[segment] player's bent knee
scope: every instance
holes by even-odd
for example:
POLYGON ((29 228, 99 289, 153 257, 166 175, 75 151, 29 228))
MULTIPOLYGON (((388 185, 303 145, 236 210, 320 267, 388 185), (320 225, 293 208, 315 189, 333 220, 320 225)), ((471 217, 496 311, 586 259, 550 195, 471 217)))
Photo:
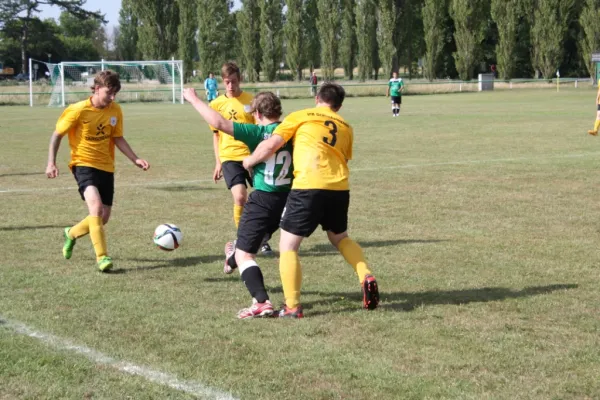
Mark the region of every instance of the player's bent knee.
POLYGON ((337 248, 338 248, 340 242, 344 239, 348 237, 348 236, 347 232, 345 232, 337 234, 330 231, 327 231, 328 238, 333 246, 337 248))

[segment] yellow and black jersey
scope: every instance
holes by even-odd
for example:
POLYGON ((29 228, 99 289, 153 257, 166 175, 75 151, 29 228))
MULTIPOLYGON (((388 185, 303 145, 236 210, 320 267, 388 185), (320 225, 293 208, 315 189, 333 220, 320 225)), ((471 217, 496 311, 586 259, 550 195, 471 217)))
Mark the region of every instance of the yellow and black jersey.
MULTIPOLYGON (((253 96, 247 92, 243 92, 237 97, 230 98, 225 95, 221 95, 210 103, 210 107, 218 112, 225 118, 234 122, 254 124, 255 122, 254 118, 250 112, 250 108, 253 96)), ((221 162, 230 161, 240 161, 251 154, 246 144, 236 140, 231 136, 223 133, 215 129, 211 126, 212 131, 219 134, 219 157, 221 162)))
POLYGON ((68 134, 71 156, 69 167, 76 166, 86 166, 109 172, 114 172, 115 146, 113 138, 123 136, 123 115, 120 106, 114 102, 102 109, 95 108, 92 104, 91 97, 87 99, 71 105, 65 109, 57 122, 55 130, 61 136, 68 134))
POLYGON ((352 157, 353 129, 341 116, 327 107, 316 107, 295 112, 286 117, 280 125, 275 129, 274 134, 282 137, 286 142, 293 138, 293 151, 294 173, 293 189, 312 189, 349 190, 349 173, 347 163, 352 157))

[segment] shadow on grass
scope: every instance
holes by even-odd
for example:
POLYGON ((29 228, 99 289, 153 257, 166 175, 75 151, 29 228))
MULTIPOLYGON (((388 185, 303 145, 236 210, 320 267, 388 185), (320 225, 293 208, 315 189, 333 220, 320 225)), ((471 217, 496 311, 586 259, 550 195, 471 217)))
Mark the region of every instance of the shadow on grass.
MULTIPOLYGON (((421 307, 433 305, 461 305, 476 302, 488 302, 547 294, 558 290, 577 289, 578 284, 553 284, 542 286, 531 286, 518 290, 500 287, 491 287, 444 291, 445 290, 436 290, 412 293, 408 292, 389 292, 384 290, 380 292, 381 303, 380 308, 385 310, 409 312, 421 307)), ((344 303, 351 301, 357 306, 348 307, 344 306, 340 309, 329 311, 314 311, 310 315, 316 315, 356 311, 362 304, 362 295, 359 291, 330 293, 326 292, 303 291, 302 294, 323 296, 323 299, 310 302, 302 302, 304 309, 310 309, 317 305, 331 306, 343 299, 344 303)), ((270 293, 282 293, 282 287, 270 288, 270 293)))
POLYGON ((184 257, 169 259, 142 259, 135 258, 126 260, 138 263, 149 264, 137 267, 129 268, 118 268, 110 271, 109 274, 123 274, 135 272, 140 272, 166 268, 180 268, 197 266, 201 264, 207 264, 222 260, 224 256, 208 255, 204 256, 184 257))
MULTIPOLYGON (((431 239, 400 239, 396 240, 367 241, 357 241, 360 246, 364 248, 372 248, 389 247, 401 245, 414 244, 418 244, 437 243, 444 242, 447 240, 431 239)), ((303 251, 301 247, 299 254, 302 255, 317 255, 323 253, 338 253, 338 250, 329 243, 323 243, 321 244, 317 244, 303 251)))
POLYGON ((156 186, 150 187, 147 189, 159 190, 169 192, 176 192, 199 191, 214 190, 218 188, 209 187, 205 187, 207 186, 202 187, 190 185, 189 186, 185 185, 180 185, 178 186, 156 186))
POLYGON ((0 174, 0 178, 10 177, 17 176, 28 176, 41 175, 45 175, 44 172, 18 172, 14 173, 0 174))
POLYGON ((63 229, 70 224, 66 223, 65 224, 59 225, 50 225, 28 226, 9 226, 1 227, 0 225, 0 231, 18 231, 27 230, 48 229, 57 229, 61 228, 63 229))

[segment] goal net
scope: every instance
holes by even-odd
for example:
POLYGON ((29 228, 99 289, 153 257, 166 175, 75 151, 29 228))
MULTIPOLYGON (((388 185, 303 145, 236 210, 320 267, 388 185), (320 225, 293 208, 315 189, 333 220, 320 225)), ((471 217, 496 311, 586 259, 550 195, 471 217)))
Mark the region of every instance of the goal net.
POLYGON ((131 102, 162 102, 183 103, 183 62, 179 60, 155 61, 103 61, 85 62, 63 62, 56 64, 32 60, 34 71, 44 69, 44 76, 35 73, 37 80, 33 79, 30 85, 32 104, 42 104, 46 101, 48 106, 63 106, 85 99, 90 96, 95 74, 101 71, 109 69, 120 74, 121 88, 117 99, 118 103, 131 102))

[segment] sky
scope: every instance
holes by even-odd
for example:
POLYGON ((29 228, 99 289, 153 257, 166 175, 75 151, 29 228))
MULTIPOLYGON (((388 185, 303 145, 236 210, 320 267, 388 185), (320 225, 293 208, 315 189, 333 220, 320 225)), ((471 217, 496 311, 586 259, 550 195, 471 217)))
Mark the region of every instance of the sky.
MULTIPOLYGON (((105 14, 105 18, 109 21, 107 25, 110 28, 118 25, 119 12, 121 7, 121 0, 88 0, 83 8, 92 11, 100 11, 105 14)), ((60 7, 54 7, 42 6, 40 16, 42 19, 49 18, 53 18, 58 19, 61 11, 60 7)), ((234 8, 239 8, 241 4, 241 0, 235 0, 234 8)))

